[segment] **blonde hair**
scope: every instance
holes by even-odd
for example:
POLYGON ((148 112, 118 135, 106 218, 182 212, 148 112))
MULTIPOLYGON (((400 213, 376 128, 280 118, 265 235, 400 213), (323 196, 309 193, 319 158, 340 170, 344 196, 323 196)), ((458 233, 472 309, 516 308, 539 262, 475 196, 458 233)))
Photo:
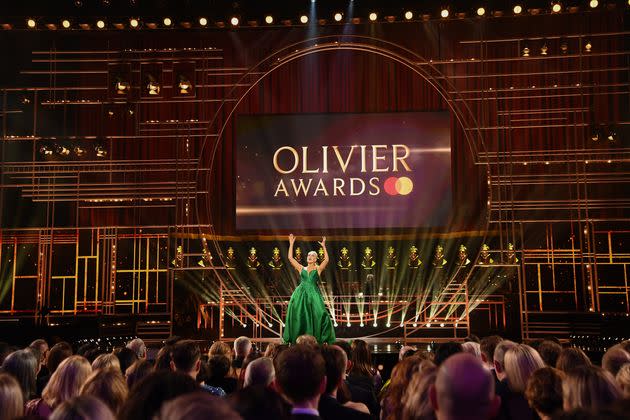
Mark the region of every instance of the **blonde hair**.
POLYGON ((101 401, 94 397, 85 395, 83 396, 78 396, 62 403, 54 411, 48 420, 66 420, 87 419, 110 420, 116 420, 110 409, 101 401))
POLYGON ((625 363, 618 372, 616 376, 616 380, 621 389, 623 393, 625 398, 630 398, 630 363, 625 363))
POLYGON ((402 406, 403 404, 402 417, 403 420, 415 420, 420 419, 427 420, 436 418, 435 413, 431 404, 429 396, 429 391, 434 384, 437 376, 437 368, 432 362, 424 361, 420 365, 419 370, 415 372, 402 398, 402 406))
POLYGON ((610 373, 599 367, 595 366, 581 366, 567 372, 562 386, 563 392, 563 407, 566 411, 580 408, 587 409, 598 410, 608 405, 622 397, 622 393, 619 387, 610 373))
POLYGON ((23 416, 24 412, 24 405, 23 394, 19 384, 13 376, 7 373, 0 373, 0 407, 2 408, 0 411, 0 420, 11 420, 23 416))
POLYGON ((120 366, 120 362, 117 356, 112 353, 106 354, 101 354, 93 361, 91 366, 93 371, 101 369, 117 368, 120 372, 121 367, 120 366))
POLYGON ((128 389, 127 384, 119 369, 109 368, 111 369, 98 370, 94 371, 87 379, 81 388, 80 395, 90 395, 97 398, 103 402, 111 409, 113 413, 118 413, 128 394, 128 389))
POLYGON ((227 357, 231 360, 232 358, 232 352, 230 346, 226 343, 221 341, 217 341, 213 343, 208 351, 208 357, 210 358, 211 356, 218 355, 223 355, 227 357))
POLYGON ((42 392, 42 399, 53 409, 63 402, 77 396, 81 387, 85 382, 92 371, 90 363, 84 357, 75 355, 64 360, 58 367, 52 375, 47 385, 42 392))
POLYGON ((480 359, 481 359, 481 353, 480 344, 475 342, 465 342, 463 343, 462 344, 462 348, 464 352, 471 354, 476 357, 480 359))
POLYGON ((504 360, 504 369, 510 390, 517 393, 524 393, 526 388, 528 379, 535 370, 545 367, 545 364, 538 352, 530 346, 523 344, 519 344, 507 350, 504 360))
POLYGON ((310 251, 306 254, 308 255, 306 256, 313 255, 317 258, 318 257, 318 253, 315 251, 310 251))

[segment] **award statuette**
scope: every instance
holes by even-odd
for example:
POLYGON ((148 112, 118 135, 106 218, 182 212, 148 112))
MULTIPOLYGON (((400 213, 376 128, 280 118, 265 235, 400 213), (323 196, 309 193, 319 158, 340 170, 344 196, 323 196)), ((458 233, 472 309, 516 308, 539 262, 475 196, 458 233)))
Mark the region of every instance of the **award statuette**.
POLYGON ((419 258, 418 250, 417 247, 412 245, 410 248, 409 252, 408 265, 409 268, 415 269, 419 268, 422 264, 422 262, 419 258))
POLYGON ((280 270, 283 268, 284 264, 280 256, 280 251, 278 247, 274 247, 272 251, 272 258, 268 263, 269 266, 274 270, 280 270))
POLYGON ((438 268, 442 268, 446 265, 447 261, 444 257, 444 248, 440 245, 438 244, 435 251, 432 263, 434 267, 438 268))
POLYGON ((374 269, 375 265, 376 265, 372 251, 371 247, 366 247, 364 251, 363 257, 362 260, 361 265, 364 270, 370 270, 374 269))
POLYGON ((257 252, 256 248, 252 247, 251 249, 250 247, 249 255, 247 261, 247 265, 250 270, 256 270, 260 267, 260 263, 258 259, 257 252))
POLYGON ((389 270, 395 270, 398 264, 398 258, 395 250, 391 245, 388 249, 385 263, 386 265, 386 269, 389 270))
POLYGON ((461 244, 459 248, 458 255, 458 264, 460 267, 464 267, 471 263, 469 259, 468 260, 468 255, 466 246, 462 244, 461 244))
POLYGON ((227 252, 225 259, 225 265, 228 270, 232 270, 236 269, 236 257, 234 249, 232 246, 228 247, 227 252))
POLYGON ((491 258, 489 250, 490 249, 488 245, 483 243, 479 257, 479 265, 490 265, 494 263, 494 260, 491 258))
POLYGON ((300 247, 296 247, 294 254, 294 259, 301 265, 303 265, 303 256, 302 251, 300 247))
POLYGON ((342 270, 348 270, 352 265, 350 258, 348 254, 348 249, 345 247, 343 247, 340 252, 340 254, 339 259, 337 263, 337 267, 342 270))
POLYGON ((507 263, 510 264, 516 264, 520 261, 519 260, 516 255, 515 247, 512 243, 508 243, 507 256, 507 263))

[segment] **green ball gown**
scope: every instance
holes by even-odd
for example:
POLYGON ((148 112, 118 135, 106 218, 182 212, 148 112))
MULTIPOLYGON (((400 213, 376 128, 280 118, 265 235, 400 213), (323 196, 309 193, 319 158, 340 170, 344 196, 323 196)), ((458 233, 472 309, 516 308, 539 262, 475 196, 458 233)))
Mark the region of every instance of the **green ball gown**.
POLYGON ((314 336, 320 344, 327 343, 332 344, 336 339, 330 315, 325 305, 318 286, 319 276, 316 269, 309 271, 303 266, 300 275, 300 283, 291 296, 288 307, 283 338, 284 342, 293 344, 300 335, 306 334, 314 336))

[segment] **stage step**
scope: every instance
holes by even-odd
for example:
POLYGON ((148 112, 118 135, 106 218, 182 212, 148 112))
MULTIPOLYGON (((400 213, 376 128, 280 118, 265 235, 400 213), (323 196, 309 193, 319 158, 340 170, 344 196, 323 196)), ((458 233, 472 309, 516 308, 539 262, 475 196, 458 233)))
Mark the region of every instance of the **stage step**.
POLYGON ((156 341, 157 340, 161 341, 166 339, 172 335, 172 323, 169 321, 138 321, 136 324, 136 335, 144 340, 156 341))

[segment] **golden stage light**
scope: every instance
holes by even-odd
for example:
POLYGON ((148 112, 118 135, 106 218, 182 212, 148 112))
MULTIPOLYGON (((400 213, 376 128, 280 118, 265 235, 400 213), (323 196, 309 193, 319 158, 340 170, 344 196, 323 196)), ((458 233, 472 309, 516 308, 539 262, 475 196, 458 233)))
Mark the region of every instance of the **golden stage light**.
POLYGON ((63 28, 68 29, 70 28, 71 24, 69 20, 66 19, 62 21, 62 24, 63 28))
POLYGON ((199 22, 200 26, 206 26, 208 22, 207 19, 208 18, 202 17, 200 19, 199 17, 199 22))
POLYGON ((33 19, 28 19, 27 22, 27 26, 32 29, 36 27, 36 21, 33 19))
POLYGON ((147 78, 148 81, 146 86, 148 95, 153 96, 159 95, 161 88, 160 84, 154 76, 148 73, 147 78))
POLYGON ((405 19, 407 20, 411 20, 413 17, 413 12, 409 11, 405 12, 405 19))
POLYGON ((135 18, 131 18, 130 21, 130 26, 133 28, 137 28, 139 26, 139 22, 138 19, 135 18))
POLYGON ((233 17, 232 17, 230 21, 231 25, 235 27, 239 25, 239 18, 235 16, 233 17))
POLYGON ((179 82, 178 87, 180 91, 180 94, 185 95, 189 94, 192 89, 192 84, 189 79, 185 76, 180 74, 179 78, 179 82))
POLYGON ((562 9, 561 3, 555 2, 553 3, 552 4, 552 12, 555 13, 559 13, 562 9))
POLYGON ((592 50, 592 44, 590 40, 586 40, 584 44, 584 49, 586 53, 590 53, 592 50))
POLYGON ((597 7, 599 3, 598 4, 598 0, 591 0, 589 4, 589 5, 591 8, 595 8, 597 7))
POLYGON ((300 17, 300 21, 303 25, 304 24, 308 23, 308 16, 304 15, 301 15, 300 17))
POLYGON ((343 17, 342 13, 337 12, 336 14, 335 12, 334 19, 336 22, 340 22, 341 21, 343 17))
POLYGON ((449 10, 447 9, 442 9, 440 13, 441 17, 443 18, 447 18, 449 15, 449 10))
POLYGON ((96 157, 99 158, 103 158, 107 157, 108 153, 104 146, 100 145, 96 145, 95 148, 96 157))
POLYGON ((481 7, 480 6, 477 10, 477 15, 480 16, 484 16, 485 14, 485 8, 481 7))
POLYGON ((96 23, 97 28, 102 29, 106 28, 105 27, 105 22, 102 20, 98 20, 96 23))
POLYGON ((169 17, 165 17, 163 20, 163 21, 164 26, 168 26, 167 27, 172 25, 172 21, 169 17))
POLYGON ((115 89, 117 94, 120 95, 124 95, 128 93, 130 89, 130 83, 126 81, 121 78, 117 78, 116 82, 115 83, 115 89))
POLYGON ((273 16, 269 15, 268 14, 265 18, 265 22, 268 24, 272 24, 274 21, 274 20, 273 16))
POLYGON ((521 13, 522 11, 522 6, 518 5, 515 5, 513 9, 514 14, 518 14, 517 15, 521 13))
POLYGON ((378 16, 377 15, 375 12, 373 12, 369 14, 369 20, 373 22, 376 21, 378 16))

